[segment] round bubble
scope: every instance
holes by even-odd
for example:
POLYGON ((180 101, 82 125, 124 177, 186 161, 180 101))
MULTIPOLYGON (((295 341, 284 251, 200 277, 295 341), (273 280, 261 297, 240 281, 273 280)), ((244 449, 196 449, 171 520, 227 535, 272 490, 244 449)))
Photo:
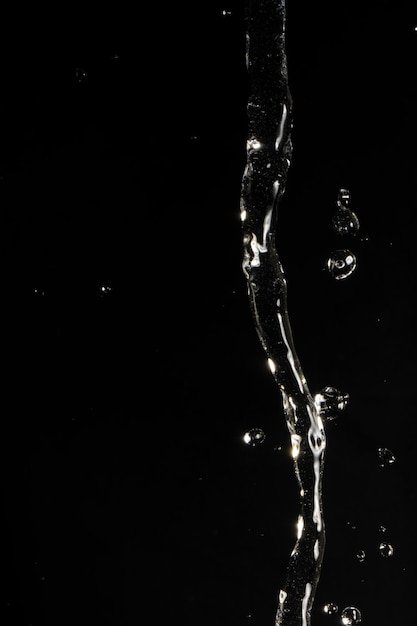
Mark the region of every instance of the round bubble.
POLYGON ((360 623, 362 618, 361 613, 356 607, 350 606, 343 609, 341 614, 341 618, 343 626, 354 626, 360 623))
POLYGON ((363 562, 365 559, 366 555, 364 550, 359 550, 356 555, 358 561, 363 562))
POLYGON ((382 448, 382 447, 378 449, 379 466, 381 467, 385 467, 394 463, 396 459, 395 456, 392 452, 392 451, 387 448, 382 448))
POLYGON ((360 227, 359 220, 356 214, 348 208, 344 207, 339 207, 336 212, 332 219, 332 227, 335 232, 339 235, 343 236, 350 235, 354 235, 358 232, 360 227))
POLYGON ((264 442, 265 438, 265 434, 263 430, 259 428, 253 428, 244 433, 243 438, 244 443, 252 447, 257 446, 264 442))
POLYGON ((326 614, 331 615, 333 615, 337 613, 338 611, 338 605, 332 602, 329 602, 323 606, 323 610, 326 614))
POLYGON ((327 268, 332 277, 336 280, 343 280, 350 276, 356 268, 357 262, 355 255, 350 250, 344 249, 340 249, 332 252, 327 261, 327 268))
POLYGON ((394 552, 393 546, 389 543, 385 542, 381 542, 379 545, 379 550, 380 554, 385 558, 388 558, 392 556, 394 552))

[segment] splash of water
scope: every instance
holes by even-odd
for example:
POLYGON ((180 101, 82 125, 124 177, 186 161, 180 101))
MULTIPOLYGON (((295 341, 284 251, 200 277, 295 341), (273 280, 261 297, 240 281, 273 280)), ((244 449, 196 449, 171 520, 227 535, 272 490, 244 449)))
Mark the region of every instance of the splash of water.
POLYGON ((322 504, 322 479, 326 439, 322 419, 310 392, 294 346, 287 305, 287 284, 275 244, 277 211, 284 192, 292 154, 291 132, 293 123, 291 94, 289 89, 285 43, 285 25, 286 13, 284 0, 248 0, 246 7, 246 63, 250 86, 247 108, 248 133, 247 140, 247 160, 242 179, 241 194, 241 215, 243 235, 243 271, 247 281, 249 300, 257 333, 268 358, 268 364, 281 393, 284 412, 292 446, 292 453, 300 494, 300 511, 297 524, 297 539, 289 561, 286 584, 279 593, 275 626, 309 626, 312 606, 319 578, 325 543, 325 532, 322 504))

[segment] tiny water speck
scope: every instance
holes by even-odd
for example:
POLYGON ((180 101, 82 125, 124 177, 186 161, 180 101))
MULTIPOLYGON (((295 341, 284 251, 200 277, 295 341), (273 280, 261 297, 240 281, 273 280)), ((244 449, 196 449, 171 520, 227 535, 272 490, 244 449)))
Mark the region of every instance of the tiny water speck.
POLYGON ((381 555, 385 558, 389 558, 389 557, 393 556, 394 551, 393 546, 389 543, 385 542, 381 542, 379 545, 379 551, 381 555))
POLYGON ((356 607, 350 606, 342 610, 341 616, 341 621, 344 626, 354 626, 360 623, 362 618, 361 613, 356 607))
POLYGON ((331 276, 336 280, 344 280, 352 274, 356 268, 357 264, 356 256, 349 249, 339 249, 332 252, 327 261, 327 268, 331 276))
POLYGON ((107 285, 101 285, 100 288, 100 295, 103 296, 109 295, 112 291, 112 290, 111 286, 107 285))
POLYGON ((392 465, 396 460, 396 458, 392 451, 387 448, 382 448, 382 447, 378 449, 379 466, 381 467, 385 467, 389 465, 392 465))
POLYGON ((323 606, 323 610, 326 614, 331 615, 333 615, 337 613, 338 611, 338 605, 332 602, 329 602, 323 606))
POLYGON ((264 442, 265 438, 265 434, 263 430, 259 428, 253 428, 246 432, 243 436, 243 441, 248 445, 253 447, 259 445, 264 442))
POLYGON ((359 562, 363 562, 365 559, 366 555, 364 550, 359 550, 356 555, 357 558, 359 562))
POLYGON ((75 77, 78 83, 82 83, 86 81, 87 77, 87 73, 83 68, 77 67, 75 71, 75 77))

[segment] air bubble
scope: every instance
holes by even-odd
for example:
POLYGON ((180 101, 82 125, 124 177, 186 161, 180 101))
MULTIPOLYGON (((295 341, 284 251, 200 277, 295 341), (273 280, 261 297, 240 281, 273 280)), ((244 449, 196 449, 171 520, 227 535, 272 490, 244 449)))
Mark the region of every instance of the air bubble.
POLYGON ((394 463, 396 459, 392 451, 387 448, 379 448, 378 450, 379 464, 380 467, 385 467, 394 463))
POLYGON ((265 439, 265 434, 263 430, 259 428, 253 428, 246 432, 243 436, 243 441, 248 445, 254 447, 260 445, 265 439))
POLYGON ((327 261, 327 268, 331 275, 336 280, 342 280, 350 276, 356 268, 357 262, 355 255, 349 249, 338 249, 331 254, 327 261))
POLYGON ((314 401, 317 409, 321 416, 329 420, 334 420, 345 410, 349 400, 349 394, 342 392, 336 388, 330 386, 326 386, 319 393, 314 396, 314 401))
POLYGON ((329 602, 323 606, 323 610, 326 614, 331 615, 333 615, 337 613, 338 611, 338 605, 332 602, 329 602))
POLYGON ((360 623, 362 618, 361 613, 356 607, 349 606, 342 610, 341 616, 341 620, 344 626, 352 626, 356 625, 360 623))
POLYGON ((394 552, 393 546, 389 543, 385 542, 381 542, 379 545, 379 550, 380 554, 385 558, 388 558, 392 556, 394 552))

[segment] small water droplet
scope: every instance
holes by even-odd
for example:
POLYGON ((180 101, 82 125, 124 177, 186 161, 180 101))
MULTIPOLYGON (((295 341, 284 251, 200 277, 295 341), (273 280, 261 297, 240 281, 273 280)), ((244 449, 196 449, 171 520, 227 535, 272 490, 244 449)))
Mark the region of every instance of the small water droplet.
POLYGON ((359 562, 363 562, 365 559, 366 555, 364 550, 359 550, 356 554, 356 556, 359 562))
POLYGON ((327 261, 327 268, 331 275, 336 280, 343 280, 352 274, 356 268, 357 262, 355 255, 350 250, 344 249, 339 249, 332 252, 327 261))
POLYGON ((106 284, 104 284, 100 286, 100 294, 102 297, 107 296, 112 292, 112 287, 106 284))
POLYGON ((351 200, 351 194, 349 190, 344 188, 340 188, 338 192, 337 205, 340 206, 349 207, 351 200))
POLYGON ((253 447, 262 444, 265 439, 265 434, 263 430, 259 428, 253 428, 246 432, 243 436, 243 441, 248 445, 253 447))
POLYGON ((353 626, 360 623, 362 618, 361 613, 356 607, 350 606, 342 610, 341 616, 341 620, 344 626, 353 626))
POLYGON ((222 9, 221 12, 222 17, 230 17, 232 15, 232 11, 229 9, 222 9))
POLYGON ((319 393, 314 396, 314 401, 317 409, 321 416, 329 420, 334 420, 345 410, 349 400, 349 394, 343 393, 339 390, 330 386, 326 386, 319 393))
POLYGON ((339 235, 343 236, 350 235, 354 235, 358 232, 360 227, 359 220, 356 214, 348 208, 342 206, 337 209, 335 214, 332 219, 332 227, 335 232, 339 235))
POLYGON ((378 450, 379 464, 380 467, 385 467, 394 463, 396 459, 392 451, 387 448, 379 448, 378 450))
POLYGON ((87 73, 84 68, 78 67, 77 67, 75 71, 75 75, 76 81, 80 84, 85 82, 87 78, 87 73))
POLYGON ((381 542, 379 545, 379 550, 380 554, 385 558, 388 558, 392 556, 394 552, 393 546, 389 543, 385 542, 381 542))
POLYGON ((333 615, 337 613, 338 611, 338 605, 332 602, 329 602, 323 606, 323 610, 326 614, 331 615, 333 615))

